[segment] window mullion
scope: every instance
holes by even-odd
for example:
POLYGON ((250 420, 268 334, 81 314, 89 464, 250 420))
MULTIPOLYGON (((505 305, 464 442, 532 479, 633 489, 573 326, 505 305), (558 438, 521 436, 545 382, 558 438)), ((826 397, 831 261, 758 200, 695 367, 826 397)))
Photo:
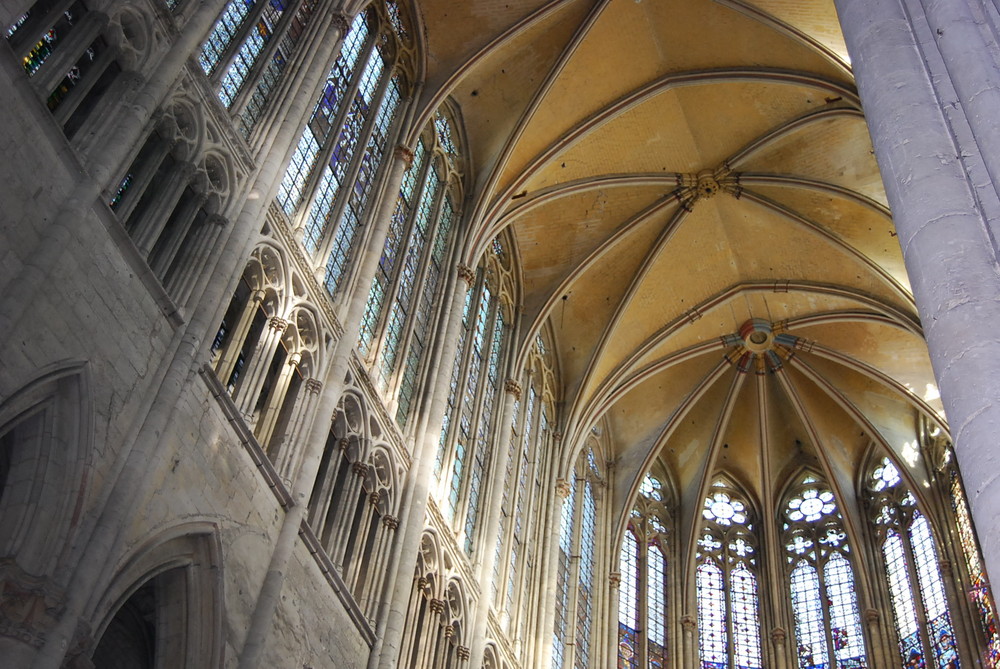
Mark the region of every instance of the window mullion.
POLYGON ((240 49, 252 30, 260 20, 264 10, 268 4, 269 0, 258 0, 252 9, 244 19, 236 32, 233 36, 222 55, 216 63, 208 78, 213 89, 217 89, 223 77, 228 71, 240 49))
MULTIPOLYGON (((293 0, 284 10, 272 33, 264 47, 257 55, 254 63, 247 74, 239 92, 229 107, 230 114, 234 119, 243 113, 251 97, 264 70, 270 62, 289 28, 291 24, 295 19, 304 3, 314 0, 293 0)), ((261 20, 259 16, 253 25, 257 25, 261 20)), ((310 20, 314 18, 314 14, 310 16, 310 20)), ((290 59, 292 54, 287 54, 290 59)))
MULTIPOLYGON (((419 212, 419 204, 429 184, 433 166, 433 153, 428 149, 418 177, 420 187, 414 194, 401 235, 402 240, 396 252, 396 258, 387 282, 387 289, 383 298, 376 325, 372 334, 372 340, 375 344, 369 352, 368 361, 373 366, 380 360, 385 344, 385 332, 392 309, 400 290, 400 280, 405 262, 406 255, 413 240, 413 234, 419 212)), ((387 392, 387 396, 394 397, 394 392, 387 392)))
MULTIPOLYGON (((439 182, 437 194, 430 213, 423 246, 421 250, 416 272, 412 281, 412 291, 403 326, 397 345, 397 351, 394 364, 394 371, 398 371, 400 364, 405 364, 406 356, 409 349, 416 321, 415 315, 420 306, 422 294, 419 289, 423 284, 430 267, 436 233, 439 225, 447 189, 447 182, 439 182)), ((396 300, 400 290, 402 273, 405 269, 405 253, 400 259, 393 284, 393 300, 396 300)), ((387 397, 396 398, 402 378, 401 374, 395 372, 393 380, 387 391, 387 397)), ((386 308, 386 319, 390 310, 386 308)), ((435 172, 432 178, 438 178, 435 172)), ((412 225, 416 224, 415 218, 412 225)))
MULTIPOLYGON (((336 200, 327 215, 328 222, 336 222, 336 225, 327 225, 316 255, 318 269, 325 267, 328 257, 332 251, 332 246, 351 193, 361 168, 384 99, 390 83, 394 75, 394 64, 386 63, 373 96, 368 115, 363 125, 347 170, 337 192, 336 200)), ((384 181, 384 176, 382 167, 390 161, 384 160, 377 171, 376 181, 384 181)), ((342 291, 344 284, 343 279, 348 273, 348 264, 345 268, 340 284, 342 291)), ((363 221, 359 220, 358 231, 364 227, 363 221)), ((347 106, 351 103, 345 99, 347 106)), ((363 210, 358 216, 365 214, 363 210)), ((368 217, 373 214, 368 211, 368 217)), ((377 54, 373 57, 382 57, 377 54)))
POLYGON ((484 408, 483 402, 485 390, 488 385, 488 379, 490 355, 495 327, 495 321, 499 307, 499 297, 492 293, 484 334, 480 364, 479 381, 473 401, 474 407, 470 422, 470 434, 466 454, 466 465, 462 475, 461 488, 458 507, 456 511, 455 517, 460 520, 459 528, 464 530, 465 519, 468 512, 472 479, 472 470, 475 465, 475 458, 480 447, 478 443, 478 429, 484 408))
POLYGON ((337 145, 336 138, 342 130, 353 101, 359 88, 363 74, 377 42, 378 36, 377 32, 368 36, 367 40, 358 57, 348 85, 345 89, 334 121, 321 141, 321 148, 317 154, 301 192, 308 195, 299 202, 291 227, 298 233, 305 229, 306 222, 318 196, 318 186, 323 173, 337 145))

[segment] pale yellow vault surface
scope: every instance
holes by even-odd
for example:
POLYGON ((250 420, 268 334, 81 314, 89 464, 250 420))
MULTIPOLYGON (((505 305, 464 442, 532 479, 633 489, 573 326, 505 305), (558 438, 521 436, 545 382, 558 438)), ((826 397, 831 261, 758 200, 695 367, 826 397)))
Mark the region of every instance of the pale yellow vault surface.
POLYGON ((418 93, 426 116, 448 95, 460 106, 468 150, 473 232, 465 260, 472 263, 500 230, 511 228, 522 273, 520 356, 543 327, 552 329, 564 408, 563 439, 579 444, 594 425, 608 432, 614 445, 613 509, 620 519, 642 473, 660 457, 681 504, 695 509, 712 472, 726 470, 764 504, 797 467, 808 464, 823 472, 845 500, 853 499, 853 473, 872 441, 903 453, 920 413, 936 417, 940 409, 919 323, 831 0, 556 0, 426 0, 420 3, 427 86, 418 93), (751 318, 767 324, 771 353, 749 351, 736 333, 751 318))

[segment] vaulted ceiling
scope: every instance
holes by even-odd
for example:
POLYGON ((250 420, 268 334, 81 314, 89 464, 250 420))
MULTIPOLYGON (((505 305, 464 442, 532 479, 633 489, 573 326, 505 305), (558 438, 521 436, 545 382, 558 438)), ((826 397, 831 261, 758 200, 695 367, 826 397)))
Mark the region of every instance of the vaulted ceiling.
POLYGON ((500 230, 511 228, 523 276, 521 342, 530 342, 540 327, 551 327, 558 359, 567 443, 580 443, 592 425, 601 424, 614 443, 612 498, 619 518, 644 471, 659 457, 683 506, 696 509, 713 472, 725 469, 769 511, 775 491, 800 465, 811 464, 850 500, 856 467, 873 441, 901 452, 912 447, 921 414, 939 422, 934 381, 832 0, 420 0, 425 77, 421 108, 428 114, 449 95, 461 110, 471 162, 473 228, 467 258, 473 260, 500 230))

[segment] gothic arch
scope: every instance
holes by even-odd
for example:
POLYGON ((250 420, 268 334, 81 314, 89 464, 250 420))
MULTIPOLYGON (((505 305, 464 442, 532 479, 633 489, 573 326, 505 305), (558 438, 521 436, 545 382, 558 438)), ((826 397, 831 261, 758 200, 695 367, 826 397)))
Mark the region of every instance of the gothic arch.
POLYGON ((193 521, 161 531, 147 538, 122 560, 121 565, 91 612, 95 641, 95 655, 114 652, 116 645, 130 642, 128 629, 122 629, 117 616, 126 607, 133 606, 138 592, 154 602, 149 607, 155 617, 156 667, 222 668, 225 639, 223 631, 222 554, 217 527, 210 521, 193 521), (106 635, 111 648, 101 647, 106 635))
POLYGON ((67 559, 86 492, 86 473, 89 468, 93 450, 93 410, 87 362, 67 361, 53 365, 5 399, 0 406, 0 453, 6 462, 4 475, 0 480, 0 556, 9 557, 37 574, 52 574, 67 559))

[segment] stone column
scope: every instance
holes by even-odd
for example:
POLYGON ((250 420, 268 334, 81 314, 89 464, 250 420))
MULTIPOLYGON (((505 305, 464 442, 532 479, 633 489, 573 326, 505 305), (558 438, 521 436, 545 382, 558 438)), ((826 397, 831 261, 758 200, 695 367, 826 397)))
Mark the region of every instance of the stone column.
MULTIPOLYGON (((904 257, 949 422, 989 571, 1000 574, 1000 451, 995 444, 1000 425, 1000 339, 995 335, 1000 321, 1000 271, 993 238, 969 180, 965 161, 982 155, 976 141, 958 142, 939 103, 939 96, 922 49, 936 48, 922 42, 900 0, 835 0, 839 14, 904 257)), ((976 63, 957 60, 962 54, 952 56, 957 59, 949 67, 975 67, 976 63)), ((995 68, 988 79, 996 82, 995 68)))
MULTIPOLYGON (((300 352, 294 352, 289 354, 287 359, 281 370, 277 379, 266 400, 265 406, 257 422, 255 433, 259 442, 263 445, 269 442, 283 405, 292 379, 298 368, 302 357, 300 352)), ((273 450, 267 446, 267 450, 270 454, 273 450)))
POLYGON ((228 342, 220 352, 221 358, 216 365, 216 375, 224 386, 228 383, 229 378, 234 370, 239 357, 239 354, 248 335, 254 318, 264 299, 265 295, 264 290, 256 289, 248 298, 239 319, 229 334, 228 342))
POLYGON ((878 610, 874 609, 866 609, 863 614, 873 657, 869 658, 869 666, 875 667, 890 666, 896 661, 890 662, 888 661, 885 654, 885 645, 883 636, 880 626, 880 615, 878 610))
POLYGON ((151 252, 161 236, 185 189, 198 174, 198 166, 192 162, 182 161, 174 164, 162 182, 154 185, 155 191, 152 195, 149 206, 129 232, 141 255, 145 258, 149 258, 151 252))
POLYGON ((489 491, 485 498, 489 503, 480 534, 481 541, 475 567, 479 584, 480 597, 472 630, 470 651, 471 666, 481 667, 486 644, 488 613, 492 605, 492 587, 493 572, 496 556, 496 544, 491 542, 499 535, 504 485, 512 485, 516 488, 516 483, 505 481, 510 451, 510 436, 514 405, 521 396, 522 389, 519 383, 513 379, 508 379, 504 385, 505 393, 501 416, 500 445, 495 454, 495 458, 490 471, 490 482, 489 491))
POLYGON ((64 78, 69 70, 80 58, 109 22, 109 16, 101 11, 88 11, 79 21, 45 61, 30 80, 45 101, 49 95, 64 78))
MULTIPOLYGON (((206 191, 198 189, 193 192, 183 193, 179 204, 172 213, 173 217, 169 232, 169 238, 163 246, 157 250, 155 257, 149 257, 149 264, 154 273, 161 278, 166 289, 177 299, 176 294, 169 288, 178 282, 172 280, 168 281, 168 273, 178 253, 184 248, 185 254, 192 256, 200 254, 206 228, 217 233, 219 227, 204 225, 199 229, 191 230, 198 213, 204 206, 208 198, 206 191), (188 245, 184 243, 190 233, 191 239, 188 245)), ((195 189, 202 173, 188 183, 195 189)), ((176 272, 183 272, 184 266, 177 268, 176 272)), ((188 265, 193 258, 189 257, 184 265, 188 265)), ((179 299, 178 304, 184 304, 179 299)))
MULTIPOLYGON (((615 669, 618 665, 619 643, 618 615, 620 593, 621 573, 617 571, 609 572, 608 602, 610 615, 606 638, 608 653, 607 666, 611 669, 615 669)), ((610 559, 614 563, 614 556, 610 559)))
POLYGON ((696 618, 690 615, 686 615, 681 618, 681 623, 683 639, 682 649, 684 660, 684 666, 691 667, 695 667, 698 656, 697 637, 697 627, 696 618))
POLYGON ((775 663, 775 669, 788 669, 786 640, 787 634, 785 630, 781 628, 774 628, 770 634, 774 653, 775 663))
POLYGON ((260 395, 270 373, 271 363, 289 323, 281 317, 271 316, 252 355, 248 361, 244 369, 234 395, 237 406, 247 423, 251 426, 255 424, 254 412, 260 395))
POLYGON ((299 394, 285 433, 282 437, 282 445, 275 465, 282 477, 290 480, 298 469, 301 456, 301 452, 292 447, 305 437, 305 431, 310 423, 320 394, 323 386, 322 382, 314 378, 308 378, 303 381, 299 394))
MULTIPOLYGON (((379 615, 375 644, 372 649, 368 665, 369 669, 391 669, 397 666, 402 641, 407 623, 406 619, 413 572, 415 568, 433 476, 434 452, 439 439, 450 390, 450 373, 439 373, 421 421, 415 432, 414 446, 416 466, 410 471, 407 482, 406 500, 403 506, 403 532, 392 555, 384 603, 385 610, 379 615)), ((464 265, 459 265, 456 272, 457 278, 452 293, 445 326, 439 333, 443 340, 438 349, 436 360, 439 367, 451 365, 456 356, 462 323, 464 303, 468 292, 475 280, 474 270, 464 265)))
POLYGON ((180 307, 186 305, 196 282, 207 265, 210 254, 222 231, 228 227, 229 220, 218 214, 213 214, 196 224, 194 220, 203 202, 199 200, 192 203, 198 205, 188 229, 192 241, 185 249, 187 257, 181 259, 175 271, 168 276, 169 266, 163 269, 163 276, 166 276, 166 288, 180 307))

